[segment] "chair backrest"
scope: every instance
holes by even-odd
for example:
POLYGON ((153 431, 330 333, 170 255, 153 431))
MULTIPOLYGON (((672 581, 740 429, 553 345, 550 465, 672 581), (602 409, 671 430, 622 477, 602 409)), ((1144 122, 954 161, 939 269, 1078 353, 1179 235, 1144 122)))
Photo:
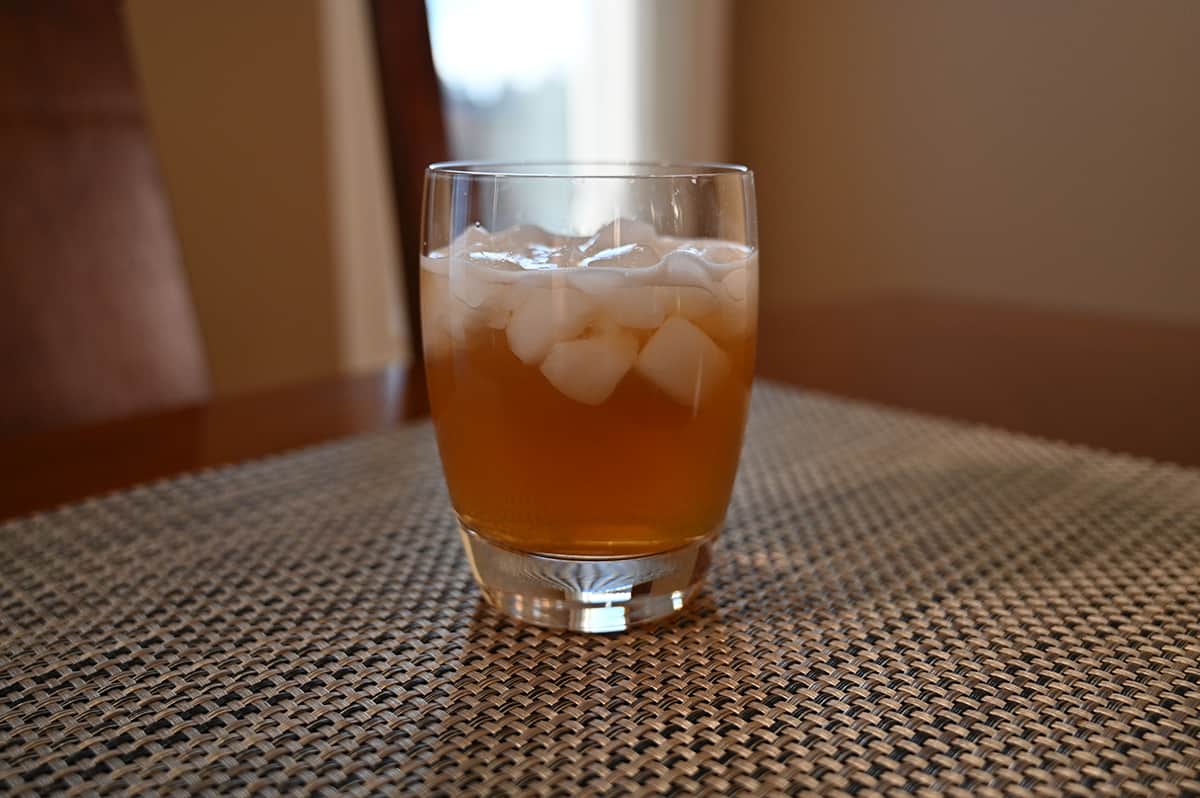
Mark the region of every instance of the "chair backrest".
POLYGON ((40 427, 96 420, 202 400, 210 391, 207 369, 168 208, 138 100, 116 0, 6 0, 0 4, 0 383, 0 435, 40 427))
POLYGON ((419 273, 420 235, 424 170, 427 164, 447 159, 448 148, 437 77, 432 57, 425 3, 421 0, 400 3, 393 0, 372 0, 383 108, 391 157, 392 179, 403 265, 406 308, 415 363, 422 361, 421 334, 419 316, 419 273))

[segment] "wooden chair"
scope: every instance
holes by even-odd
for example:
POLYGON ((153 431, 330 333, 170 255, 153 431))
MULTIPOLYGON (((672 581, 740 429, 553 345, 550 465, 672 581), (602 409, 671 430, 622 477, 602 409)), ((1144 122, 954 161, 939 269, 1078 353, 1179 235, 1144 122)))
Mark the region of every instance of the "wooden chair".
POLYGON ((6 0, 0 4, 0 382, 0 435, 43 427, 104 419, 203 400, 209 393, 208 373, 167 205, 140 108, 116 0, 6 0))
POLYGON ((403 281, 415 369, 420 372, 422 353, 419 313, 419 268, 423 178, 426 165, 446 159, 448 150, 437 77, 432 57, 425 4, 419 1, 372 0, 372 12, 375 29, 382 101, 391 158, 392 178, 403 267, 403 281))

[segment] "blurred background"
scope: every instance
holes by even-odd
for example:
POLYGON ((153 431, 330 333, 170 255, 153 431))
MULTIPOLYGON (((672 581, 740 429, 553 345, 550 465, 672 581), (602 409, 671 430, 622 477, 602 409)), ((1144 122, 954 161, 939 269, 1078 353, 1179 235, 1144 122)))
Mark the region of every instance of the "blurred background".
POLYGON ((808 387, 1191 464, 1200 463, 1200 102, 1193 83, 1200 72, 1200 5, 1190 0, 1073 3, 666 0, 144 0, 0 0, 0 360, 4 365, 0 434, 90 422, 412 362, 414 292, 407 286, 417 244, 421 167, 440 158, 717 160, 744 162, 756 171, 762 257, 760 372, 808 387))

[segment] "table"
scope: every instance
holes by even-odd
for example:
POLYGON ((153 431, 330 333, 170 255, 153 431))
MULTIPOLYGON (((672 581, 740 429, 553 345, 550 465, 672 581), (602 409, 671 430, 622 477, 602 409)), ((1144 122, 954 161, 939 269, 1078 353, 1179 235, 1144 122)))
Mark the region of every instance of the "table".
POLYGON ((919 294, 883 294, 807 303, 760 315, 760 372, 788 382, 954 418, 968 419, 1022 432, 1200 467, 1200 323, 1136 318, 981 300, 963 300, 919 294))
POLYGON ((366 374, 333 378, 216 400, 209 403, 91 425, 36 432, 0 440, 0 520, 98 494, 181 473, 233 463, 344 436, 379 429, 428 414, 423 371, 397 366, 366 374))
POLYGON ((190 474, 0 525, 0 793, 416 794, 647 795, 819 793, 833 795, 1183 795, 1200 791, 1200 471, 1072 447, 762 383, 758 384, 738 482, 706 594, 678 620, 607 637, 559 633, 511 623, 480 603, 455 535, 428 422, 400 425, 249 463, 190 474))

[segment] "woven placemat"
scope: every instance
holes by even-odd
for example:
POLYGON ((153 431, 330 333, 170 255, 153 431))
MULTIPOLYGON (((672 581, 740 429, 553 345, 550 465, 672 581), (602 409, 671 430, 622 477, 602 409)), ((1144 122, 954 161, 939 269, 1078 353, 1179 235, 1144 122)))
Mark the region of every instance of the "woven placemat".
POLYGON ((212 793, 631 795, 729 794, 1174 795, 1200 792, 1200 473, 761 385, 757 390, 740 479, 707 593, 680 621, 613 636, 561 634, 515 624, 480 605, 452 523, 429 426, 422 424, 158 484, 0 526, 0 791, 19 794, 212 793))

